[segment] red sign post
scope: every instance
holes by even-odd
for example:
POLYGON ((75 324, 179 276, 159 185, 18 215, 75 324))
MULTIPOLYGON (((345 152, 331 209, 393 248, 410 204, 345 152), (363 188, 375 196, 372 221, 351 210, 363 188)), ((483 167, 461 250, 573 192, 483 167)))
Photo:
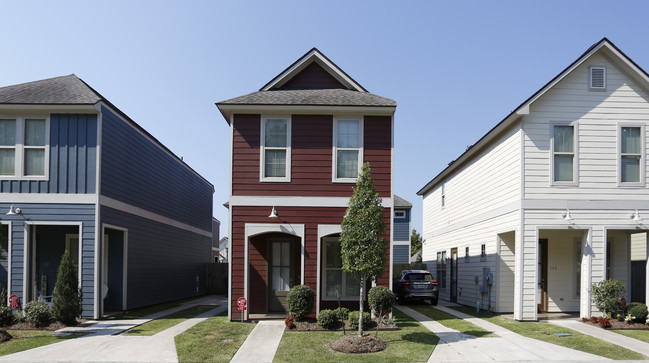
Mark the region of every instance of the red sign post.
POLYGON ((9 307, 12 308, 18 308, 19 304, 19 299, 17 295, 11 295, 9 298, 9 307))
POLYGON ((238 310, 242 311, 241 312, 241 320, 243 323, 243 318, 244 314, 243 311, 248 309, 247 308, 246 306, 247 304, 247 300, 243 297, 241 297, 237 299, 238 310))

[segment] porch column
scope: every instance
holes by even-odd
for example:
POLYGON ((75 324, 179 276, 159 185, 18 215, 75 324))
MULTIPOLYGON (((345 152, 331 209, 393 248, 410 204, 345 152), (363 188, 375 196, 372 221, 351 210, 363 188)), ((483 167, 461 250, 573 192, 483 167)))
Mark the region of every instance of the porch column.
POLYGON ((523 253, 523 242, 524 242, 522 230, 515 231, 515 244, 514 248, 515 252, 514 281, 514 320, 523 320, 523 289, 522 285, 523 281, 524 266, 523 253))
MULTIPOLYGON (((590 228, 582 238, 582 260, 580 278, 580 316, 583 317, 590 318, 591 314, 590 289, 592 277, 592 257, 594 253, 591 240, 592 236, 590 228)), ((606 258, 605 254, 606 252, 606 248, 604 248, 604 254, 601 254, 604 265, 604 269, 606 268, 605 264, 606 258)), ((604 234, 604 240, 606 240, 606 234, 604 234)))

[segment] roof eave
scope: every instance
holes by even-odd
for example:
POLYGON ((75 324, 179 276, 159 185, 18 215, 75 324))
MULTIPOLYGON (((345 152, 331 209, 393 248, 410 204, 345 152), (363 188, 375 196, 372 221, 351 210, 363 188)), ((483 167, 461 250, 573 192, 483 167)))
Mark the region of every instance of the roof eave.
POLYGON ((56 104, 34 103, 33 104, 27 103, 13 104, 15 103, 0 103, 0 112, 36 112, 59 113, 78 112, 91 113, 95 114, 98 113, 94 106, 96 104, 56 104))
POLYGON ((311 114, 319 112, 332 112, 341 113, 345 112, 352 113, 361 113, 375 115, 393 115, 396 110, 396 106, 364 105, 302 105, 288 104, 284 105, 272 104, 228 104, 216 103, 216 105, 228 124, 232 115, 236 113, 241 113, 245 114, 273 112, 278 113, 303 114, 311 114))

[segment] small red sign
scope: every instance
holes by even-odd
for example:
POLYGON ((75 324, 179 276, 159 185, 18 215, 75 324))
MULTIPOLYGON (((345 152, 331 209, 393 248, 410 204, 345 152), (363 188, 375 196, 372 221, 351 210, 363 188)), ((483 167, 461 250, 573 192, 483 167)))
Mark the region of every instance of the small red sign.
POLYGON ((17 295, 11 295, 9 298, 9 307, 12 308, 18 308, 19 303, 19 299, 17 295))
POLYGON ((243 297, 241 297, 237 300, 238 310, 244 311, 242 310, 247 310, 246 306, 247 304, 247 300, 243 297))

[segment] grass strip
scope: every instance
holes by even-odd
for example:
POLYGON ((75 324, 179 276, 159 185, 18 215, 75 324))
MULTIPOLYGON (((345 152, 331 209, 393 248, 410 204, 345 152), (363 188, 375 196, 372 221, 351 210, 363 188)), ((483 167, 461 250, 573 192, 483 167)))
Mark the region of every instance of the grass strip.
MULTIPOLYGON (((419 323, 400 311, 395 309, 394 316, 401 330, 395 331, 380 331, 378 337, 388 344, 388 348, 381 352, 365 354, 346 354, 333 351, 329 348, 329 343, 342 338, 342 332, 324 332, 320 331, 304 332, 286 331, 273 361, 277 362, 396 362, 427 361, 436 345, 439 338, 419 323)), ((375 334, 375 331, 368 330, 367 333, 375 334)), ((347 332, 347 334, 354 334, 354 332, 347 332)))
POLYGON ((516 321, 496 315, 488 313, 476 313, 474 309, 466 307, 452 307, 454 309, 467 314, 478 317, 507 329, 523 336, 581 351, 616 360, 636 360, 647 359, 647 357, 641 354, 606 341, 569 329, 545 322, 526 322, 516 321), (554 335, 556 333, 568 333, 572 336, 564 337, 558 337, 554 335))
POLYGON ((0 356, 6 355, 59 342, 63 340, 71 339, 86 335, 84 334, 74 334, 66 336, 51 336, 52 331, 38 330, 8 330, 6 331, 15 338, 1 344, 0 345, 0 356))
POLYGON ((448 314, 430 306, 416 306, 411 308, 447 327, 453 329, 465 334, 477 337, 496 337, 497 335, 478 326, 472 323, 449 314, 448 314))
POLYGON ((649 343, 649 330, 609 330, 611 331, 621 335, 640 340, 649 343))
POLYGON ((174 308, 179 306, 183 303, 198 299, 203 297, 193 297, 160 304, 135 309, 109 316, 104 319, 107 320, 116 320, 133 319, 137 319, 169 309, 174 308))
POLYGON ((195 306, 190 308, 182 310, 172 314, 164 316, 133 328, 128 331, 125 335, 151 336, 178 324, 190 318, 192 318, 215 308, 215 306, 195 306))
POLYGON ((251 323, 231 322, 227 320, 227 311, 216 316, 212 317, 194 326, 183 333, 175 337, 175 343, 178 356, 179 362, 229 362, 250 333, 255 325, 251 323))

